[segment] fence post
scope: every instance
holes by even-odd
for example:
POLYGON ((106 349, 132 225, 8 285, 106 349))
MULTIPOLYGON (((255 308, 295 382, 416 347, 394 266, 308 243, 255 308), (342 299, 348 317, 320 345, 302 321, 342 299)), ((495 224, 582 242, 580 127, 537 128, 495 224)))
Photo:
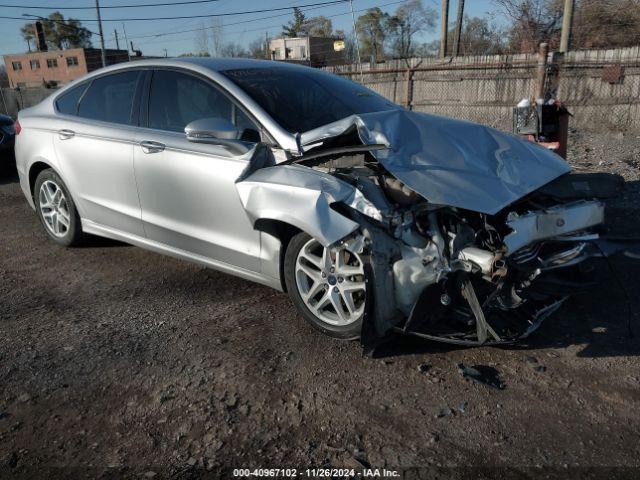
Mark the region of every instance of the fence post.
POLYGON ((406 95, 405 106, 410 110, 412 110, 413 94, 413 88, 414 84, 413 79, 414 70, 412 68, 408 68, 406 72, 406 95))
POLYGON ((545 90, 545 85, 547 65, 547 61, 549 46, 547 43, 541 43, 539 47, 538 58, 538 62, 537 66, 535 87, 534 98, 536 99, 540 98, 544 98, 545 90))

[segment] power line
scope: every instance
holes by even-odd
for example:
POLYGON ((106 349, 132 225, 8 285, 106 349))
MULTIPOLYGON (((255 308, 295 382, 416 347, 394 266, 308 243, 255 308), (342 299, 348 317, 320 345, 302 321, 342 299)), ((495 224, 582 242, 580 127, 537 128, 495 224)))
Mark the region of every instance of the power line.
MULTIPOLYGON (((242 34, 257 31, 271 30, 275 28, 280 28, 282 25, 271 25, 269 26, 262 26, 257 28, 234 31, 229 32, 225 31, 224 35, 242 34)), ((138 43, 139 46, 148 45, 156 41, 157 37, 165 36, 183 33, 188 33, 202 31, 203 28, 196 29, 178 32, 173 32, 151 35, 154 39, 138 43)), ((360 13, 368 10, 371 8, 381 8, 404 3, 408 0, 396 0, 396 1, 378 5, 376 6, 354 10, 355 13, 360 13)), ((283 14, 267 17, 262 17, 258 19, 253 19, 240 22, 225 24, 222 26, 225 27, 245 23, 263 20, 269 18, 281 17, 283 14)), ((328 19, 346 15, 350 15, 350 11, 341 13, 326 16, 328 19)), ((188 39, 190 37, 183 37, 185 38, 173 39, 166 39, 171 41, 188 39)), ((204 30, 217 27, 204 27, 204 30)), ((312 10, 311 8, 305 11, 312 10)))
MULTIPOLYGON (((162 6, 184 5, 191 4, 211 3, 220 1, 222 0, 192 0, 186 1, 164 3, 139 4, 136 5, 101 6, 101 9, 138 8, 162 6)), ((0 4, 0 7, 7 8, 36 9, 59 10, 93 10, 95 7, 69 7, 37 6, 12 5, 4 4, 0 4)))
MULTIPOLYGON (((162 36, 172 35, 184 33, 189 33, 218 28, 218 26, 210 26, 206 27, 201 27, 192 29, 177 31, 161 33, 133 36, 130 38, 154 38, 162 36)), ((290 14, 288 13, 282 13, 278 14, 269 16, 239 21, 230 23, 226 23, 221 26, 225 27, 242 24, 274 18, 279 18, 290 14)), ((305 12, 318 9, 323 7, 325 5, 316 6, 304 9, 305 12)), ((401 0, 403 2, 407 0, 401 0)))
MULTIPOLYGON (((279 11, 290 10, 294 8, 302 8, 314 6, 321 6, 345 3, 349 0, 333 0, 330 1, 308 4, 274 8, 245 11, 200 15, 165 17, 142 17, 130 18, 104 19, 103 22, 115 22, 148 21, 173 20, 185 19, 204 18, 219 17, 232 16, 279 11)), ((0 16, 0 19, 6 19, 25 20, 21 17, 0 16)), ((95 19, 73 19, 82 22, 95 22, 95 19)))

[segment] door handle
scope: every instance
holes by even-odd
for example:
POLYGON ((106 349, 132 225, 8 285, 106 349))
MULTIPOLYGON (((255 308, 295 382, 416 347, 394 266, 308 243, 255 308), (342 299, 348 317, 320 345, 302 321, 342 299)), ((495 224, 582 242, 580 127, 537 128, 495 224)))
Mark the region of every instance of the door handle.
POLYGON ((59 139, 64 140, 69 139, 75 136, 75 132, 72 130, 67 129, 63 129, 58 131, 59 139))
POLYGON ((150 154, 151 153, 156 153, 161 152, 165 149, 165 145, 161 143, 152 141, 143 141, 138 145, 140 145, 144 153, 150 154))

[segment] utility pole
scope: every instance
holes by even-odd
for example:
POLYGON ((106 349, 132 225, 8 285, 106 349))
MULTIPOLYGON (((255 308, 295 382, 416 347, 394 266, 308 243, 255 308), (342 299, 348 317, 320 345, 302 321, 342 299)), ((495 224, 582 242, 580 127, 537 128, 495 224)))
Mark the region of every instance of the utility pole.
POLYGON ((545 98, 546 90, 547 65, 547 61, 549 49, 548 43, 541 43, 539 47, 537 68, 536 71, 536 78, 534 96, 536 100, 545 98))
POLYGON ((270 50, 269 45, 269 40, 268 31, 265 31, 265 59, 270 60, 271 60, 270 50))
POLYGON ((359 42, 356 26, 356 23, 352 0, 349 0, 352 19, 353 29, 353 33, 355 41, 357 61, 359 68, 360 72, 361 82, 364 83, 360 53, 359 42))
POLYGON ((564 7, 562 27, 560 46, 560 52, 565 53, 569 51, 572 31, 573 21, 573 16, 574 6, 575 0, 565 0, 564 7))
POLYGON ((129 47, 129 43, 124 23, 122 23, 123 32, 124 34, 128 57, 128 61, 131 61, 131 59, 129 47))
POLYGON ((119 41, 117 29, 114 29, 114 34, 116 45, 116 49, 119 50, 120 50, 119 43, 119 41))
POLYGON ((457 20, 456 25, 456 29, 454 39, 454 50, 453 55, 457 57, 459 54, 460 46, 460 42, 462 27, 465 0, 458 0, 457 20))
POLYGON ((99 31, 101 46, 101 52, 102 66, 105 67, 106 65, 106 60, 105 45, 102 25, 100 11, 99 0, 96 0, 97 21, 98 23, 99 31))
POLYGON ((448 22, 449 4, 449 0, 442 0, 442 14, 441 31, 440 54, 440 58, 444 58, 447 52, 448 30, 448 22))

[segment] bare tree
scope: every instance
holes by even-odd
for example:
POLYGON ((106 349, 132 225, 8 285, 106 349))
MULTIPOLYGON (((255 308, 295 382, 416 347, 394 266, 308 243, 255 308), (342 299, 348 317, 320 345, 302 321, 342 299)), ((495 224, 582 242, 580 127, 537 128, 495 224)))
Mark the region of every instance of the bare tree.
POLYGON ((212 56, 217 57, 222 57, 223 41, 223 22, 219 17, 215 17, 211 19, 210 27, 211 33, 211 42, 212 56))
POLYGON ((640 37, 640 0, 580 0, 574 15, 574 24, 571 43, 574 48, 614 48, 638 45, 640 37))
MULTIPOLYGON (((500 27, 490 24, 488 20, 484 18, 475 17, 471 18, 465 17, 464 23, 464 27, 461 33, 460 44, 460 55, 474 55, 485 54, 490 55, 503 53, 507 47, 504 44, 505 33, 500 27)), ((454 35, 453 31, 451 31, 450 35, 454 35)))
POLYGON ((208 37, 205 26, 202 22, 200 28, 196 31, 195 44, 196 55, 201 56, 210 56, 209 49, 208 37))
POLYGON ((386 30, 385 26, 389 15, 381 10, 378 6, 367 10, 363 15, 358 17, 356 24, 356 29, 360 42, 362 54, 370 56, 371 65, 375 65, 379 60, 384 59, 384 43, 386 35, 386 30))
POLYGON ((263 59, 267 59, 267 53, 265 40, 259 37, 251 42, 248 47, 248 55, 250 58, 263 59))
POLYGON ((563 8, 563 0, 492 0, 498 9, 511 20, 512 24, 507 33, 509 42, 509 46, 512 51, 525 52, 535 52, 540 42, 547 42, 553 50, 559 45, 563 8))
POLYGON ((306 19, 303 24, 300 33, 305 36, 320 37, 331 37, 333 32, 332 21, 324 16, 317 16, 306 19))
POLYGON ((396 13, 386 19, 386 26, 387 36, 391 41, 392 52, 394 57, 399 58, 409 58, 415 54, 414 42, 414 38, 417 34, 434 29, 438 15, 434 9, 425 7, 420 0, 411 0, 397 8, 396 13))
POLYGON ((249 53, 239 44, 234 42, 226 43, 222 48, 222 56, 225 57, 235 58, 242 57, 248 57, 249 53))

